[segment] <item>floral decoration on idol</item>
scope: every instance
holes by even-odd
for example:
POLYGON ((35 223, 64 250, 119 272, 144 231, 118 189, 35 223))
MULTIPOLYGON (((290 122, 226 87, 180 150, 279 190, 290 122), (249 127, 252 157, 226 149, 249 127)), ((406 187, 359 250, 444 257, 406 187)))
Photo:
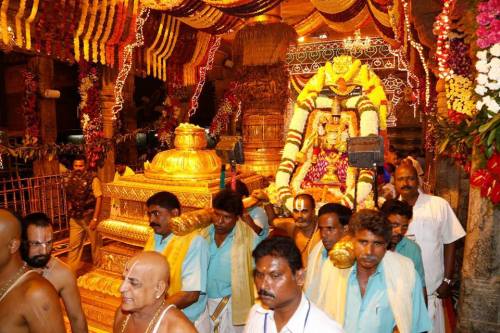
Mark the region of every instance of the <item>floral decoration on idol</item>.
POLYGON ((34 146, 39 143, 40 127, 39 119, 37 113, 37 103, 38 81, 36 74, 28 70, 23 72, 25 90, 24 97, 21 108, 25 121, 25 131, 23 141, 23 146, 34 146))
POLYGON ((82 60, 79 65, 79 76, 80 84, 79 89, 81 101, 78 107, 85 145, 85 152, 90 168, 96 168, 102 162, 105 156, 105 145, 103 145, 104 137, 103 128, 102 111, 100 103, 100 96, 99 92, 100 78, 99 72, 96 66, 82 60))

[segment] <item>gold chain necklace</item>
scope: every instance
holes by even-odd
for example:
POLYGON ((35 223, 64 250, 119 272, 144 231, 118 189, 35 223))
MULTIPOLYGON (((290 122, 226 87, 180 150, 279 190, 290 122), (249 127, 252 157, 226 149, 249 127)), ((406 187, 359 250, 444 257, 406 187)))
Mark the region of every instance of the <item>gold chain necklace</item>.
MULTIPOLYGON (((165 300, 163 300, 159 307, 150 321, 145 332, 146 333, 150 333, 151 331, 152 326, 156 321, 158 317, 162 310, 165 303, 165 300)), ((128 314, 122 325, 121 332, 122 333, 124 333, 127 326, 129 320, 131 316, 131 314, 128 314)))
POLYGON ((3 287, 0 290, 0 299, 2 299, 3 298, 5 294, 14 283, 18 281, 18 280, 21 276, 23 274, 27 271, 27 264, 24 262, 23 264, 13 277, 5 283, 3 287))

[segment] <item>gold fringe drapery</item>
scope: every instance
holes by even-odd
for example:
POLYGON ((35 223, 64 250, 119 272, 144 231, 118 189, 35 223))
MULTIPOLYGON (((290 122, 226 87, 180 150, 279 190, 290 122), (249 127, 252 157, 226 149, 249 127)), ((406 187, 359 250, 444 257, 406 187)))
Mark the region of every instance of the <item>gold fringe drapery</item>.
POLYGON ((208 50, 210 43, 211 39, 211 35, 200 31, 197 34, 197 41, 195 49, 192 57, 190 61, 183 66, 183 84, 186 86, 195 85, 197 81, 197 74, 196 76, 198 66, 200 66, 208 50))
POLYGON ((293 27, 299 36, 305 36, 310 34, 314 32, 322 26, 324 22, 323 18, 320 13, 316 10, 312 11, 307 17, 298 22, 293 25, 293 27))
POLYGON ((237 32, 233 46, 233 58, 244 66, 250 66, 269 65, 284 61, 286 56, 286 52, 289 44, 295 42, 297 37, 295 30, 290 26, 284 23, 276 23, 262 24, 260 23, 255 25, 245 26, 237 32))

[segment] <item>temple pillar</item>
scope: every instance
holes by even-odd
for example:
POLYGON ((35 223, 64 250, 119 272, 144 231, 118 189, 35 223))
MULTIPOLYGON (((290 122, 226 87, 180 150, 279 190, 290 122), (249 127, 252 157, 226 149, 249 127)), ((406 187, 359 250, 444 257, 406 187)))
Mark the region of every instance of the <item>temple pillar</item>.
MULTIPOLYGON (((103 131, 105 139, 111 139, 114 134, 114 125, 112 108, 115 102, 114 91, 115 82, 117 74, 115 70, 106 67, 103 69, 101 95, 101 103, 103 119, 103 131)), ((102 167, 99 168, 98 172, 98 176, 103 183, 112 181, 115 173, 115 149, 113 146, 107 153, 102 167)))
MULTIPOLYGON (((40 127, 40 139, 43 144, 51 144, 56 142, 57 134, 56 103, 54 96, 50 96, 50 94, 45 94, 46 91, 53 89, 54 69, 54 64, 52 59, 46 57, 36 56, 30 60, 28 65, 38 77, 39 83, 39 91, 38 100, 40 127)), ((33 171, 35 176, 51 175, 58 174, 59 170, 57 157, 54 157, 51 161, 47 158, 40 160, 35 160, 33 164, 33 171)))
POLYGON ((288 100, 288 87, 289 75, 284 65, 288 45, 297 38, 294 29, 281 21, 280 7, 278 6, 265 14, 248 20, 245 25, 237 34, 233 46, 233 53, 234 61, 238 69, 236 76, 239 84, 238 95, 241 100, 242 114, 242 131, 245 163, 242 167, 242 171, 253 171, 265 176, 274 176, 279 165, 284 141, 284 115, 288 100))
POLYGON ((500 209, 495 207, 486 199, 481 197, 479 188, 471 187, 469 197, 467 232, 465 240, 464 257, 459 302, 457 332, 480 333, 499 332, 500 328, 499 318, 500 289, 500 244, 500 209))

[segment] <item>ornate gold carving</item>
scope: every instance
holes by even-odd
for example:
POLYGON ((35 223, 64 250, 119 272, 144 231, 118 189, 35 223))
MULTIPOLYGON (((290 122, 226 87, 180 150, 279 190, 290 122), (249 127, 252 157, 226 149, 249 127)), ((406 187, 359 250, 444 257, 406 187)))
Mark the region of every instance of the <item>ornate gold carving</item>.
POLYGON ((329 257, 335 266, 342 269, 351 267, 354 263, 355 259, 354 252, 354 247, 351 236, 344 236, 341 240, 336 243, 329 253, 329 257))
POLYGON ((221 162, 214 150, 205 150, 207 143, 204 130, 200 127, 191 124, 183 123, 176 128, 175 133, 174 149, 169 150, 158 153, 154 158, 151 164, 147 162, 144 165, 144 175, 148 178, 164 180, 182 180, 194 182, 198 180, 218 179, 220 172, 221 162))

